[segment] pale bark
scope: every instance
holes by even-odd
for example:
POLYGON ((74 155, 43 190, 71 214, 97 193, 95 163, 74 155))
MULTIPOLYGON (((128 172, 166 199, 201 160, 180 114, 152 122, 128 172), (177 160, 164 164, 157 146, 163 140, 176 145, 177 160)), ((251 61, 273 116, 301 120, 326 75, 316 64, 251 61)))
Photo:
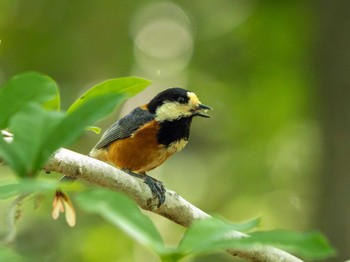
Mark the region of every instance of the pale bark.
MULTIPOLYGON (((169 219, 185 227, 189 227, 193 221, 210 217, 209 215, 184 199, 174 191, 166 190, 166 196, 165 203, 159 208, 157 208, 158 200, 154 198, 148 186, 140 179, 133 177, 122 171, 108 164, 81 154, 62 148, 57 151, 49 160, 44 168, 47 171, 55 171, 61 173, 66 176, 72 177, 86 181, 99 186, 124 193, 134 200, 141 208, 151 211, 169 219)), ((264 246, 251 249, 234 249, 227 251, 231 254, 252 261, 271 261, 298 262, 303 261, 288 253, 273 247, 268 247, 264 246)), ((249 237, 248 235, 238 232, 233 232, 231 236, 233 238, 249 237)))

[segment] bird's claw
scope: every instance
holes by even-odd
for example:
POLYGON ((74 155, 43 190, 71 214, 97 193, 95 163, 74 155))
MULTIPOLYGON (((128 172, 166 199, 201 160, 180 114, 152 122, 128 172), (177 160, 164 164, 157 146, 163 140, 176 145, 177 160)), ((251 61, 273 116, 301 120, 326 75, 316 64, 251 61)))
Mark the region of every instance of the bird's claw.
POLYGON ((159 181, 147 175, 144 178, 144 182, 148 185, 154 195, 158 198, 159 202, 157 206, 159 208, 165 201, 165 191, 166 191, 162 183, 162 182, 159 181))
POLYGON ((149 187, 152 192, 158 199, 158 203, 157 207, 159 208, 165 201, 165 193, 166 191, 161 181, 159 181, 151 177, 144 173, 142 174, 136 173, 128 169, 123 169, 123 171, 135 177, 143 179, 144 181, 149 187))

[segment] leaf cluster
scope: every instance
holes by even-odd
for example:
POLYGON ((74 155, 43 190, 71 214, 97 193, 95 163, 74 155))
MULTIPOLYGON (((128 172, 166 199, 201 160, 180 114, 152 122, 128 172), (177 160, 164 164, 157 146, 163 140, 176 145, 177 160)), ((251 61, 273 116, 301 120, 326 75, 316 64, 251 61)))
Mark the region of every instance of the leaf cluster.
POLYGON ((93 87, 76 100, 65 112, 60 110, 60 94, 56 82, 49 77, 35 72, 25 72, 14 77, 4 84, 0 90, 0 129, 8 128, 14 136, 13 142, 7 143, 1 136, 0 141, 0 157, 21 177, 35 176, 48 159, 58 148, 69 146, 78 139, 85 129, 92 125, 98 120, 108 115, 127 98, 141 91, 149 85, 150 81, 141 78, 133 77, 120 78, 108 80, 93 87))
POLYGON ((108 221, 122 230, 136 241, 156 252, 162 259, 162 261, 177 261, 190 255, 195 255, 229 249, 242 250, 265 246, 272 246, 279 247, 309 259, 324 259, 334 254, 334 251, 324 236, 320 232, 303 233, 293 232, 284 230, 258 231, 250 232, 260 224, 260 219, 254 219, 242 224, 234 224, 217 217, 196 221, 184 234, 178 246, 169 248, 165 246, 161 237, 157 229, 148 217, 142 214, 135 204, 127 197, 117 192, 113 192, 102 189, 97 189, 80 193, 76 199, 82 208, 89 212, 99 214, 108 221), (249 232, 249 236, 237 238, 232 235, 235 231, 244 232, 249 232))
MULTIPOLYGON (((234 250, 250 250, 263 247, 271 246, 278 247, 307 259, 324 259, 334 255, 335 251, 328 242, 326 238, 319 232, 302 233, 283 230, 257 231, 253 231, 259 226, 260 219, 256 219, 240 224, 236 224, 228 222, 218 217, 214 217, 206 219, 195 221, 185 233, 179 243, 176 247, 167 247, 164 243, 162 237, 150 218, 142 213, 135 203, 123 194, 104 189, 92 189, 78 194, 75 199, 81 208, 90 213, 94 213, 101 216, 113 225, 117 227, 130 237, 140 244, 152 250, 159 255, 162 261, 178 261, 188 256, 196 256, 229 249, 234 250), (250 233, 245 237, 234 237, 236 231, 250 233)), ((20 192, 30 193, 40 191, 52 191, 57 187, 57 183, 46 181, 22 179, 20 182, 0 186, 0 199, 6 199, 14 196, 20 192)))

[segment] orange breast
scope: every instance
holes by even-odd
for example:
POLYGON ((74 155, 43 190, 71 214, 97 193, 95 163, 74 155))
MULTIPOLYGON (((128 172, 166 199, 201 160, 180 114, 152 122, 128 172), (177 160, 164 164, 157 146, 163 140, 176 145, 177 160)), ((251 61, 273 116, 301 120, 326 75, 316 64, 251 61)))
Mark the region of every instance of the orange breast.
POLYGON ((118 140, 111 144, 108 149, 108 162, 112 163, 119 168, 124 169, 129 169, 137 173, 143 173, 153 169, 160 165, 175 152, 173 150, 169 150, 163 146, 158 145, 157 140, 157 133, 159 129, 159 124, 155 121, 151 121, 142 127, 129 138, 118 140))

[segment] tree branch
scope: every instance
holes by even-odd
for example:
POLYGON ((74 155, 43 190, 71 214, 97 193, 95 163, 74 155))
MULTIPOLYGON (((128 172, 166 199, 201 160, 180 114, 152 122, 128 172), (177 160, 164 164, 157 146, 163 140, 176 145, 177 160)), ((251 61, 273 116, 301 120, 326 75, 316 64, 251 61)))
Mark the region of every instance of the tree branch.
MULTIPOLYGON (((84 180, 96 185, 125 193, 137 203, 142 208, 146 210, 151 211, 169 219, 176 223, 188 228, 193 221, 210 217, 208 214, 191 204, 173 191, 166 190, 165 197, 166 195, 165 203, 159 208, 157 208, 158 200, 154 198, 148 186, 140 179, 135 178, 118 169, 108 164, 81 154, 62 148, 55 152, 44 168, 47 171, 55 171, 63 174, 67 176, 84 180)), ((271 261, 298 262, 303 261, 298 258, 286 252, 273 247, 268 247, 257 247, 253 249, 234 249, 226 251, 231 254, 252 261, 271 261)), ((249 237, 248 235, 238 232, 233 232, 230 237, 234 238, 249 237)))

